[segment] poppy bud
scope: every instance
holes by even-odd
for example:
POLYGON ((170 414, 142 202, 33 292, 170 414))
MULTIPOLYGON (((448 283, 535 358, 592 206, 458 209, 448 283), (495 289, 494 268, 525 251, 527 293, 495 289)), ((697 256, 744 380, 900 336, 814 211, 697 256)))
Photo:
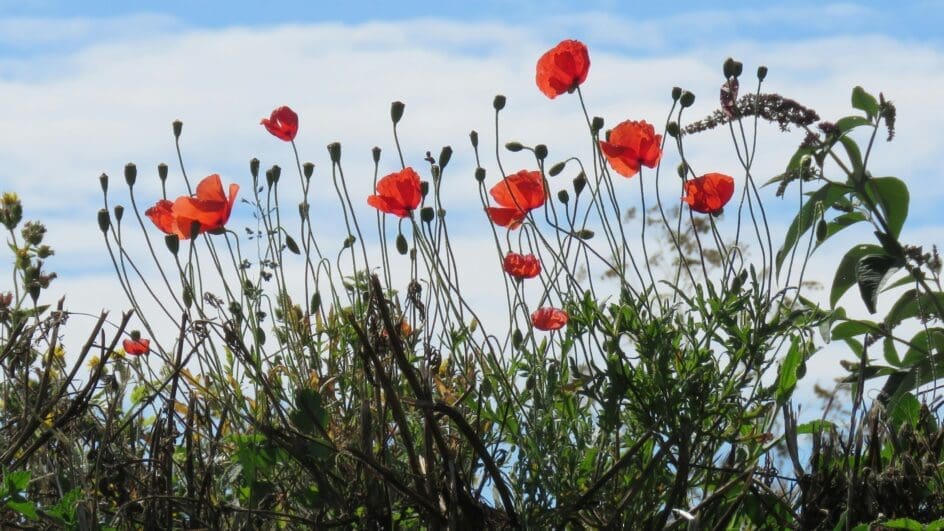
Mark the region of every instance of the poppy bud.
POLYGON ((266 178, 268 186, 272 186, 275 184, 277 184, 280 178, 281 170, 280 166, 274 164, 270 169, 266 171, 266 178))
POLYGON ((183 123, 179 120, 175 120, 172 124, 173 132, 175 139, 179 139, 180 135, 181 135, 183 123))
POLYGON ((674 121, 667 123, 666 131, 669 136, 676 138, 679 136, 680 131, 678 123, 674 121))
POLYGON ((346 249, 352 246, 356 242, 356 238, 354 235, 350 235, 344 240, 343 244, 343 248, 346 249))
POLYGON ((310 304, 310 313, 314 314, 320 310, 321 304, 321 297, 320 292, 316 291, 312 296, 310 304))
POLYGON ((687 174, 687 165, 684 161, 678 165, 677 169, 677 173, 680 178, 684 180, 687 174))
POLYGON ((515 329, 512 335, 512 345, 515 349, 519 349, 523 341, 523 335, 519 329, 515 329))
POLYGON ((406 238, 402 234, 398 234, 396 240, 396 248, 399 254, 404 255, 408 252, 408 244, 406 238))
POLYGON ((108 184, 108 175, 104 173, 102 173, 99 178, 102 191, 107 194, 108 184))
POLYGON ((424 199, 427 195, 429 191, 429 185, 428 181, 421 181, 420 185, 421 193, 421 194, 424 199))
POLYGON ((439 156, 438 162, 440 169, 445 169, 451 158, 453 151, 451 147, 447 145, 443 147, 439 156))
POLYGON ((534 147, 534 151, 535 155, 538 160, 544 160, 548 154, 548 150, 546 145, 542 144, 539 144, 534 147))
POLYGON ((518 152, 521 151, 524 147, 520 142, 512 141, 507 143, 506 144, 505 146, 508 151, 514 152, 518 152))
POLYGON ((433 207, 425 207, 421 209, 420 216, 422 221, 426 223, 430 223, 434 218, 435 215, 433 207))
POLYGON ((286 235, 285 245, 287 249, 291 252, 296 255, 300 255, 300 250, 297 243, 295 241, 291 236, 286 235))
POLYGON ((694 104, 695 99, 695 94, 689 91, 684 91, 680 98, 680 103, 683 108, 689 107, 694 104))
POLYGON ((681 88, 676 86, 672 88, 671 94, 673 101, 678 101, 682 94, 682 90, 681 88))
POLYGON ((552 166, 548 172, 550 176, 556 176, 562 172, 566 164, 566 161, 562 161, 552 166))
POLYGON ((175 256, 176 256, 179 250, 179 237, 175 234, 169 234, 165 236, 165 244, 169 251, 175 256))
POLYGON ((765 79, 768 72, 768 68, 767 67, 763 65, 758 67, 757 72, 757 76, 759 81, 763 81, 765 79))
POLYGON ((337 142, 329 143, 327 147, 329 154, 332 163, 337 164, 340 162, 341 154, 341 144, 337 142))
POLYGON ((493 108, 497 111, 501 111, 505 107, 506 103, 506 97, 503 95, 496 95, 493 100, 493 108))
POLYGON ((562 189, 558 192, 557 196, 560 202, 566 205, 569 201, 569 195, 567 191, 562 189))
POLYGON ((485 169, 481 167, 477 167, 474 174, 476 180, 480 183, 484 181, 486 176, 486 171, 485 169))
POLYGON ((381 148, 380 148, 376 146, 372 148, 372 159, 376 165, 379 162, 381 154, 381 148))
POLYGON ((164 163, 160 163, 158 166, 158 174, 159 178, 162 182, 166 181, 168 174, 168 166, 164 163))
POLYGON ((591 122, 591 133, 595 135, 599 133, 599 131, 603 129, 605 123, 603 117, 595 116, 591 122))
POLYGON ((735 78, 739 77, 741 74, 743 69, 743 65, 741 62, 737 61, 730 57, 725 60, 723 67, 723 73, 726 79, 735 78))
POLYGON ((470 140, 473 148, 477 148, 478 146, 478 135, 477 131, 473 130, 470 133, 470 140))
POLYGON ((109 213, 107 209, 102 208, 99 211, 97 216, 99 228, 103 233, 107 232, 110 226, 110 217, 109 213))
POLYGON ((816 237, 818 244, 825 240, 828 232, 828 227, 825 219, 821 218, 817 224, 816 233, 816 237))
POLYGON ((304 201, 300 203, 299 204, 299 214, 302 219, 306 219, 308 217, 309 211, 309 203, 305 201, 304 201))
POLYGON ((193 299, 193 295, 192 290, 189 286, 185 286, 182 293, 182 297, 185 308, 189 309, 192 305, 193 299))
POLYGON ((114 208, 114 214, 117 222, 119 225, 123 216, 124 208, 122 205, 116 205, 114 208))
POLYGON ((134 185, 136 181, 137 171, 135 163, 127 163, 124 168, 124 176, 127 184, 130 187, 134 185))
POLYGON ((250 159, 250 171, 252 176, 254 180, 258 178, 258 174, 260 165, 260 161, 256 158, 250 159))
POLYGON ((393 124, 397 124, 402 118, 405 106, 403 102, 398 101, 394 101, 391 105, 390 113, 393 124))
POLYGON ((580 239, 584 240, 588 240, 593 238, 595 234, 594 231, 587 229, 582 229, 574 233, 574 236, 580 239))
POLYGON ((433 181, 438 183, 440 179, 441 173, 441 168, 436 164, 431 164, 430 171, 433 181))
POLYGON ((303 169, 303 174, 306 179, 310 179, 313 173, 315 165, 310 162, 305 162, 302 167, 303 169))
POLYGON ((584 189, 587 183, 587 179, 585 174, 582 172, 573 180, 573 184, 574 190, 576 195, 579 196, 584 189))

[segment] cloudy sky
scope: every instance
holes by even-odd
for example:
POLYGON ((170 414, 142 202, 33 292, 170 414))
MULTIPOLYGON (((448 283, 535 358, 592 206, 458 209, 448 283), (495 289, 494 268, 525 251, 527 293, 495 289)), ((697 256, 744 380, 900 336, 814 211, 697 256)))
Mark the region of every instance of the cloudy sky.
MULTIPOLYGON (((715 109, 722 63, 730 55, 744 62, 747 80, 761 63, 770 67, 765 89, 799 100, 829 119, 850 113, 849 94, 857 84, 898 104, 898 136, 893 144, 880 144, 874 156, 873 174, 903 177, 912 189, 911 215, 903 239, 925 245, 944 243, 940 168, 944 165, 944 139, 939 122, 944 115, 944 2, 794 2, 766 8, 752 2, 646 2, 630 7, 618 1, 511 1, 455 2, 450 8, 431 2, 249 2, 0 0, 0 189, 17 191, 24 200, 27 218, 44 220, 57 253, 48 266, 60 273, 54 292, 68 294, 71 309, 90 312, 124 308, 94 219, 102 200, 97 178, 103 171, 112 176, 112 202, 127 202, 121 179, 124 163, 134 160, 140 169, 136 196, 145 204, 158 198, 157 163, 171 164, 169 195, 183 194, 170 125, 175 118, 184 121, 184 159, 191 177, 216 173, 247 188, 249 158, 290 169, 294 163, 290 146, 267 134, 258 122, 276 106, 290 104, 302 118, 297 142, 301 158, 316 163, 316 179, 330 179, 326 144, 340 140, 352 195, 360 198, 370 193, 372 146, 384 148, 381 171, 399 169, 390 132, 389 105, 395 99, 407 103, 400 134, 408 164, 423 168, 425 153, 451 144, 456 152, 446 176, 444 197, 460 253, 473 261, 491 246, 480 208, 467 200, 475 191, 468 131, 480 130, 485 144, 493 143, 491 100, 498 92, 508 97, 501 140, 548 144, 552 161, 588 154, 579 102, 571 95, 548 101, 534 86, 534 60, 563 38, 578 38, 590 47, 592 67, 583 89, 591 114, 604 117, 610 126, 628 118, 663 123, 674 85, 697 94, 692 119, 715 109)), ((773 126, 763 129, 755 173, 761 181, 780 172, 803 133, 779 134, 773 126)), ((738 174, 737 161, 723 131, 693 139, 687 154, 706 170, 738 174)), ((814 259, 813 275, 828 285, 835 262, 849 246, 871 236, 862 231, 830 243, 814 259)), ((327 185, 313 203, 327 240, 344 238, 337 228, 333 192, 327 185)), ((809 371, 826 384, 835 373, 836 355, 815 357, 809 371)), ((769 191, 776 242, 791 211, 769 191)), ((497 258, 493 267, 477 267, 468 273, 473 282, 501 275, 497 258)), ((528 158, 508 154, 505 167, 527 166, 528 158)), ((249 212, 238 206, 233 219, 248 224, 249 212)), ((667 155, 665 162, 673 170, 679 157, 667 155)), ((492 295, 484 292, 474 299, 487 302, 492 295)), ((498 172, 489 158, 490 178, 498 172)))

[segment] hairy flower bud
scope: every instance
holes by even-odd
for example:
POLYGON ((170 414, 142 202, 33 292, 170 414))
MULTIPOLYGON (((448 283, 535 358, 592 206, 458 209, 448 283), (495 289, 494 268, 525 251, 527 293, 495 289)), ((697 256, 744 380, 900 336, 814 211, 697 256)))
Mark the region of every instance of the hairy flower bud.
POLYGON ((168 168, 167 164, 163 163, 158 163, 158 176, 162 183, 167 180, 168 172, 168 168))
POLYGON ((310 179, 313 174, 314 169, 315 165, 310 162, 306 162, 302 165, 303 173, 305 179, 310 179))
POLYGON ((116 205, 114 208, 114 213, 116 221, 119 225, 123 217, 124 209, 125 208, 121 205, 116 205))
POLYGON ((435 216, 434 208, 430 207, 425 207, 421 209, 420 214, 421 220, 426 223, 431 223, 435 216))
POLYGON ((391 108, 390 113, 393 124, 397 124, 402 118, 404 112, 405 104, 399 101, 395 101, 391 103, 391 108))
POLYGON ((129 187, 133 187, 136 181, 137 173, 136 165, 130 162, 125 165, 124 170, 124 176, 125 180, 129 187))
POLYGON ((511 152, 518 152, 525 148, 520 142, 515 141, 511 141, 505 144, 506 149, 511 152))
POLYGON ((730 57, 725 60, 723 67, 723 73, 726 79, 735 78, 739 77, 741 74, 743 69, 743 65, 741 62, 737 61, 730 57))
POLYGON ((445 169, 451 158, 453 151, 451 147, 447 145, 443 147, 439 156, 438 162, 440 169, 445 169))
POLYGON ((603 129, 605 123, 603 117, 595 116, 591 122, 591 133, 595 135, 599 133, 599 131, 603 129))
POLYGON ((327 147, 329 154, 332 163, 337 164, 340 162, 341 154, 341 144, 337 142, 329 143, 327 147))
POLYGON ((165 244, 168 249, 172 254, 176 256, 179 250, 179 237, 175 234, 170 234, 165 236, 165 244))
POLYGON ((566 205, 569 201, 569 193, 565 190, 563 189, 558 192, 557 196, 559 201, 564 204, 566 205))
POLYGON ((478 135, 477 131, 473 130, 470 133, 470 140, 473 148, 477 148, 479 139, 478 140, 478 135))
POLYGON ((681 88, 676 86, 672 88, 671 94, 673 101, 678 101, 682 94, 682 90, 681 88))
POLYGON ((172 124, 173 133, 175 138, 175 139, 179 139, 180 135, 181 135, 183 123, 179 120, 175 120, 172 124))
POLYGON ((680 103, 683 108, 689 107, 694 104, 695 98, 695 94, 689 91, 683 91, 683 92, 680 98, 680 103))
POLYGON ((99 176, 100 185, 101 189, 102 189, 103 193, 107 194, 109 178, 107 174, 103 173, 99 176))
POLYGON ((260 165, 260 161, 256 158, 250 159, 250 172, 254 180, 258 178, 258 176, 260 165))
POLYGON ((762 65, 758 67, 757 72, 757 76, 759 81, 764 81, 768 72, 768 68, 767 67, 762 65))
POLYGON ((496 95, 493 101, 493 108, 497 111, 501 111, 505 107, 506 103, 506 97, 503 95, 496 95))
POLYGON ((548 174, 551 176, 556 176, 562 172, 566 165, 566 161, 562 161, 555 164, 549 169, 548 174))
POLYGON ((103 233, 107 232, 110 226, 110 215, 107 209, 102 208, 99 211, 97 216, 99 228, 103 233))
POLYGON ((538 160, 544 160, 548 154, 548 150, 546 145, 542 144, 539 144, 534 147, 534 151, 535 155, 538 160))
POLYGON ((477 167, 475 170, 474 175, 476 180, 480 183, 484 181, 486 176, 486 171, 485 169, 481 167, 477 167))

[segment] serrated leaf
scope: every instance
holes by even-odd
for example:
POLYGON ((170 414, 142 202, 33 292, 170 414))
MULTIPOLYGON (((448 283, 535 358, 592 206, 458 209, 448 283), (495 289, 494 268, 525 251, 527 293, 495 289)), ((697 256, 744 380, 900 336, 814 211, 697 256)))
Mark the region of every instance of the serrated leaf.
POLYGON ((870 254, 877 254, 882 252, 882 248, 872 244, 861 244, 851 248, 844 256, 841 260, 835 274, 830 293, 830 307, 835 308, 836 304, 843 294, 856 283, 856 276, 855 272, 857 264, 861 257, 870 254))
POLYGON ((884 254, 872 254, 861 257, 855 268, 856 279, 862 299, 870 313, 874 314, 876 310, 877 297, 882 285, 889 275, 899 267, 899 261, 884 254))
POLYGON ((879 108, 879 104, 875 97, 868 93, 860 86, 855 86, 852 92, 851 103, 854 108, 864 111, 870 120, 874 118, 878 114, 879 108))
POLYGON ((6 503, 6 507, 26 517, 31 520, 38 520, 38 516, 34 502, 30 501, 20 501, 8 500, 6 503))
POLYGON ((867 183, 867 192, 872 199, 883 211, 891 233, 894 238, 898 237, 908 214, 910 198, 907 186, 900 179, 893 177, 878 177, 869 179, 867 183))
POLYGON ((4 489, 7 494, 13 494, 25 491, 27 488, 31 478, 31 472, 26 470, 19 470, 17 471, 8 471, 4 473, 4 489))

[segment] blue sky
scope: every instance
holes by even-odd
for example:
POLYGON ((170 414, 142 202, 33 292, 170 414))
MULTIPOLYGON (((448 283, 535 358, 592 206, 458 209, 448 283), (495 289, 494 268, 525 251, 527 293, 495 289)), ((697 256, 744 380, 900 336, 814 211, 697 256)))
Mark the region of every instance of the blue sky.
MULTIPOLYGON (((547 100, 534 87, 534 60, 563 38, 581 38, 591 49, 592 67, 583 90, 593 113, 613 124, 628 118, 662 122, 673 84, 698 94, 692 118, 714 110, 724 57, 736 56, 750 73, 761 63, 770 69, 766 88, 810 104, 826 119, 849 113, 849 94, 854 84, 885 93, 899 105, 898 140, 880 146, 874 157, 876 174, 901 176, 913 187, 912 210, 905 238, 920 244, 944 243, 944 220, 940 215, 944 139, 939 122, 943 114, 944 68, 944 2, 792 2, 771 7, 754 2, 575 2, 486 1, 442 4, 410 2, 201 2, 183 1, 69 2, 0 0, 0 100, 7 104, 0 118, 0 190, 16 190, 24 199, 28 218, 47 220, 57 254, 49 265, 61 274, 54 285, 85 311, 94 312, 108 302, 121 299, 94 220, 102 201, 97 176, 104 171, 112 176, 113 201, 128 203, 120 182, 124 163, 135 160, 139 167, 138 199, 144 204, 157 197, 156 164, 167 161, 176 175, 170 121, 183 119, 185 160, 192 175, 222 174, 225 181, 245 184, 249 157, 291 168, 291 151, 257 125, 274 106, 291 104, 302 116, 298 142, 302 159, 316 162, 318 178, 327 179, 326 143, 342 141, 353 195, 369 194, 370 148, 379 144, 386 152, 381 170, 394 170, 388 117, 389 101, 402 100, 408 105, 401 132, 408 161, 420 168, 424 154, 447 144, 455 148, 445 199, 467 262, 495 252, 481 232, 481 210, 463 205, 474 191, 468 130, 490 131, 492 96, 503 92, 509 99, 502 139, 547 144, 555 161, 573 154, 586 157, 586 144, 578 134, 583 118, 573 96, 547 100)), ((702 167, 734 174, 738 168, 724 135, 704 135, 687 152, 702 167)), ((776 175, 803 135, 783 136, 770 127, 763 130, 757 174, 776 175)), ((819 251, 810 272, 829 285, 831 268, 850 245, 871 237, 866 231, 819 251)), ((469 284, 483 285, 501 273, 497 264, 468 271, 469 284)), ((784 228, 790 208, 771 199, 775 235, 784 228)), ((340 241, 328 214, 332 195, 320 195, 328 241, 340 241)), ((834 359, 822 362, 824 378, 836 372, 834 359)), ((525 164, 523 157, 508 156, 509 165, 525 164)), ((249 214, 237 210, 233 217, 245 223, 249 214)), ((667 155, 667 169, 678 163, 667 155)))

